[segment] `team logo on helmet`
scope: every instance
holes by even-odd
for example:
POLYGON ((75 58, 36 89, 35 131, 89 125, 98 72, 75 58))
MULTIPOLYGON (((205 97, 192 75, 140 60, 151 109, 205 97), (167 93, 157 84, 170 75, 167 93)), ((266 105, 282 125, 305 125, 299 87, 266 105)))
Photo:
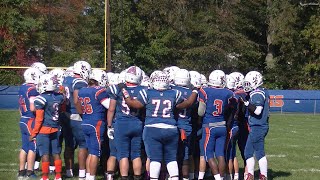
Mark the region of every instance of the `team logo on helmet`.
POLYGON ((136 66, 131 66, 127 71, 127 73, 133 74, 136 75, 136 66))

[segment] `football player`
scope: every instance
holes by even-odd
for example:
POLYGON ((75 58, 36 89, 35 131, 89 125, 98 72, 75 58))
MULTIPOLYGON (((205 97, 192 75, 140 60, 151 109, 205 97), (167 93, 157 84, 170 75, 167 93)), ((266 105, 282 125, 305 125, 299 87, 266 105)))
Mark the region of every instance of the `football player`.
POLYGON ((224 88, 226 84, 226 80, 225 73, 220 70, 215 70, 210 74, 208 83, 209 87, 201 89, 199 95, 200 100, 199 105, 199 111, 198 109, 199 116, 204 116, 202 124, 203 129, 202 136, 202 145, 204 149, 204 156, 210 167, 215 179, 218 180, 223 179, 225 175, 225 158, 224 150, 227 133, 226 129, 225 112, 227 112, 230 107, 230 100, 233 96, 233 93, 229 90, 224 88), (216 157, 218 161, 218 166, 214 158, 216 157))
MULTIPOLYGON (((193 154, 191 146, 192 146, 191 141, 192 129, 191 114, 193 110, 191 109, 195 108, 195 103, 194 105, 190 107, 185 109, 179 110, 175 114, 175 118, 177 121, 177 126, 179 130, 180 134, 179 146, 178 150, 179 168, 182 173, 181 175, 184 180, 190 179, 189 178, 189 172, 193 172, 193 168, 189 171, 190 167, 194 167, 192 165, 193 160, 192 155, 193 154)), ((192 91, 193 90, 189 88, 190 86, 190 79, 191 81, 190 75, 188 70, 184 69, 178 69, 174 77, 174 82, 175 86, 172 86, 172 89, 180 90, 182 98, 186 99, 191 95, 192 91)))
POLYGON ((86 169, 87 173, 86 180, 95 180, 96 173, 97 167, 101 153, 101 146, 103 142, 103 136, 105 129, 105 118, 106 110, 109 106, 108 96, 105 87, 107 83, 107 73, 102 70, 94 69, 89 77, 88 86, 80 89, 78 95, 78 102, 77 106, 81 105, 82 111, 82 129, 84 133, 88 149, 89 154, 86 161, 86 169))
MULTIPOLYGON (((75 146, 76 148, 75 141, 79 148, 78 158, 79 168, 79 179, 84 180, 86 176, 86 170, 85 172, 87 153, 87 148, 84 134, 82 130, 81 123, 82 119, 78 112, 81 112, 81 108, 76 108, 75 104, 79 103, 78 102, 78 93, 80 89, 87 86, 87 80, 91 71, 91 66, 88 62, 84 61, 77 61, 73 67, 73 71, 74 75, 73 77, 69 76, 64 79, 63 84, 65 91, 67 99, 67 105, 66 112, 68 119, 68 123, 65 127, 64 135, 66 144, 65 150, 68 151, 68 157, 73 157, 75 146)), ((72 168, 72 163, 68 162, 69 169, 67 169, 67 174, 73 177, 72 168)))
POLYGON ((269 126, 268 122, 269 116, 269 95, 268 91, 264 88, 260 87, 263 83, 263 78, 260 72, 255 71, 251 71, 246 74, 244 81, 244 91, 249 92, 250 100, 243 99, 244 105, 248 108, 249 114, 249 118, 248 118, 250 130, 249 133, 245 149, 245 155, 248 171, 248 175, 247 180, 254 180, 254 172, 255 160, 253 156, 254 154, 259 163, 260 173, 260 180, 267 180, 267 161, 264 148, 265 138, 268 132, 269 126))
POLYGON ((23 179, 25 175, 26 177, 34 177, 35 175, 33 171, 36 154, 36 146, 35 142, 30 142, 29 139, 30 133, 34 125, 34 117, 35 119, 34 111, 35 113, 34 101, 36 97, 39 93, 37 92, 36 87, 39 81, 41 73, 38 69, 34 68, 28 68, 24 73, 24 77, 25 83, 20 86, 19 93, 19 108, 21 116, 19 125, 20 125, 21 134, 22 142, 22 147, 20 151, 19 158, 19 168, 18 179, 23 179), (25 164, 27 161, 27 172, 25 169, 25 164))
POLYGON ((49 74, 45 74, 40 77, 39 88, 41 94, 34 99, 34 103, 36 110, 36 119, 35 126, 33 130, 29 139, 31 141, 37 141, 37 145, 42 161, 42 176, 41 180, 48 180, 49 167, 50 161, 49 156, 52 155, 54 159, 55 171, 55 180, 61 180, 62 162, 60 158, 61 148, 59 144, 59 123, 58 121, 60 108, 64 100, 64 96, 55 92, 57 88, 57 83, 55 77, 49 74))
POLYGON ((148 155, 151 161, 150 164, 150 179, 158 179, 159 177, 161 167, 161 163, 164 158, 171 180, 179 180, 179 171, 177 161, 177 153, 179 134, 173 112, 175 108, 184 109, 192 105, 196 99, 198 91, 194 90, 189 98, 184 101, 180 91, 171 89, 169 89, 169 80, 167 74, 160 72, 152 79, 152 85, 153 89, 141 90, 138 95, 137 99, 130 98, 129 93, 123 88, 123 93, 125 97, 125 101, 128 106, 134 108, 141 108, 146 107, 146 115, 144 133, 144 143, 148 151, 148 155))
POLYGON ((32 64, 31 67, 34 68, 38 69, 42 74, 43 76, 43 74, 47 74, 48 72, 46 65, 40 62, 36 62, 32 64))
MULTIPOLYGON (((108 93, 110 97, 110 105, 107 116, 109 129, 114 128, 115 145, 117 150, 117 156, 119 160, 119 165, 120 169, 121 179, 128 179, 129 167, 129 159, 130 157, 133 165, 134 180, 137 180, 141 178, 141 170, 142 166, 141 157, 142 128, 141 113, 139 109, 131 108, 126 104, 122 94, 121 87, 114 85, 108 89, 108 93), (115 113, 115 120, 114 127, 112 125, 112 121, 114 117, 115 113)), ((126 88, 129 93, 131 97, 136 98, 140 90, 145 89, 145 87, 139 85, 141 81, 142 77, 142 72, 140 68, 136 66, 132 66, 125 70, 125 76, 126 88)))

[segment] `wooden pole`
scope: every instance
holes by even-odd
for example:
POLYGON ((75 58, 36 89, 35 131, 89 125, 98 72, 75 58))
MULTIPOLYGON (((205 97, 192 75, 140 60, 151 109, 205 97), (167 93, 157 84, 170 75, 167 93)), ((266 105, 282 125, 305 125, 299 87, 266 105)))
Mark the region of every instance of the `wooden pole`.
POLYGON ((111 38, 110 21, 110 0, 106 0, 106 28, 107 44, 107 69, 108 71, 112 71, 111 60, 111 38))

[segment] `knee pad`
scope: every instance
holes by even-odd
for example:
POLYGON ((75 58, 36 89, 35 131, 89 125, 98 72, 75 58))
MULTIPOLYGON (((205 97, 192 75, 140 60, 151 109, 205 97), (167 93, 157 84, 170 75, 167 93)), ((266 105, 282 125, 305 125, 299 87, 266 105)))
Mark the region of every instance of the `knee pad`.
POLYGON ((160 162, 152 161, 151 160, 150 167, 150 179, 158 179, 159 177, 160 172, 161 168, 161 164, 160 162))
POLYGON ((170 176, 170 178, 177 177, 179 176, 179 170, 178 166, 177 161, 171 161, 173 162, 169 162, 167 165, 168 172, 170 176))

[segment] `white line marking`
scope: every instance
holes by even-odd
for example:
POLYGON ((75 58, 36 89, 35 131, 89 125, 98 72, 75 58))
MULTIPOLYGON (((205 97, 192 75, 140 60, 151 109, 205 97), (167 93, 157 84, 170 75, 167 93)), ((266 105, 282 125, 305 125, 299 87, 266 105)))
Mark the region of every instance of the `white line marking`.
POLYGON ((310 169, 291 169, 291 171, 299 172, 303 171, 301 172, 320 172, 320 169, 316 169, 312 168, 310 169))
POLYGON ((0 172, 19 172, 17 170, 13 169, 0 169, 0 172))
POLYGON ((18 166, 18 164, 16 163, 0 163, 0 166, 18 166))
POLYGON ((288 155, 282 154, 278 154, 280 155, 266 155, 267 157, 271 157, 271 158, 275 157, 280 158, 284 158, 288 155))

